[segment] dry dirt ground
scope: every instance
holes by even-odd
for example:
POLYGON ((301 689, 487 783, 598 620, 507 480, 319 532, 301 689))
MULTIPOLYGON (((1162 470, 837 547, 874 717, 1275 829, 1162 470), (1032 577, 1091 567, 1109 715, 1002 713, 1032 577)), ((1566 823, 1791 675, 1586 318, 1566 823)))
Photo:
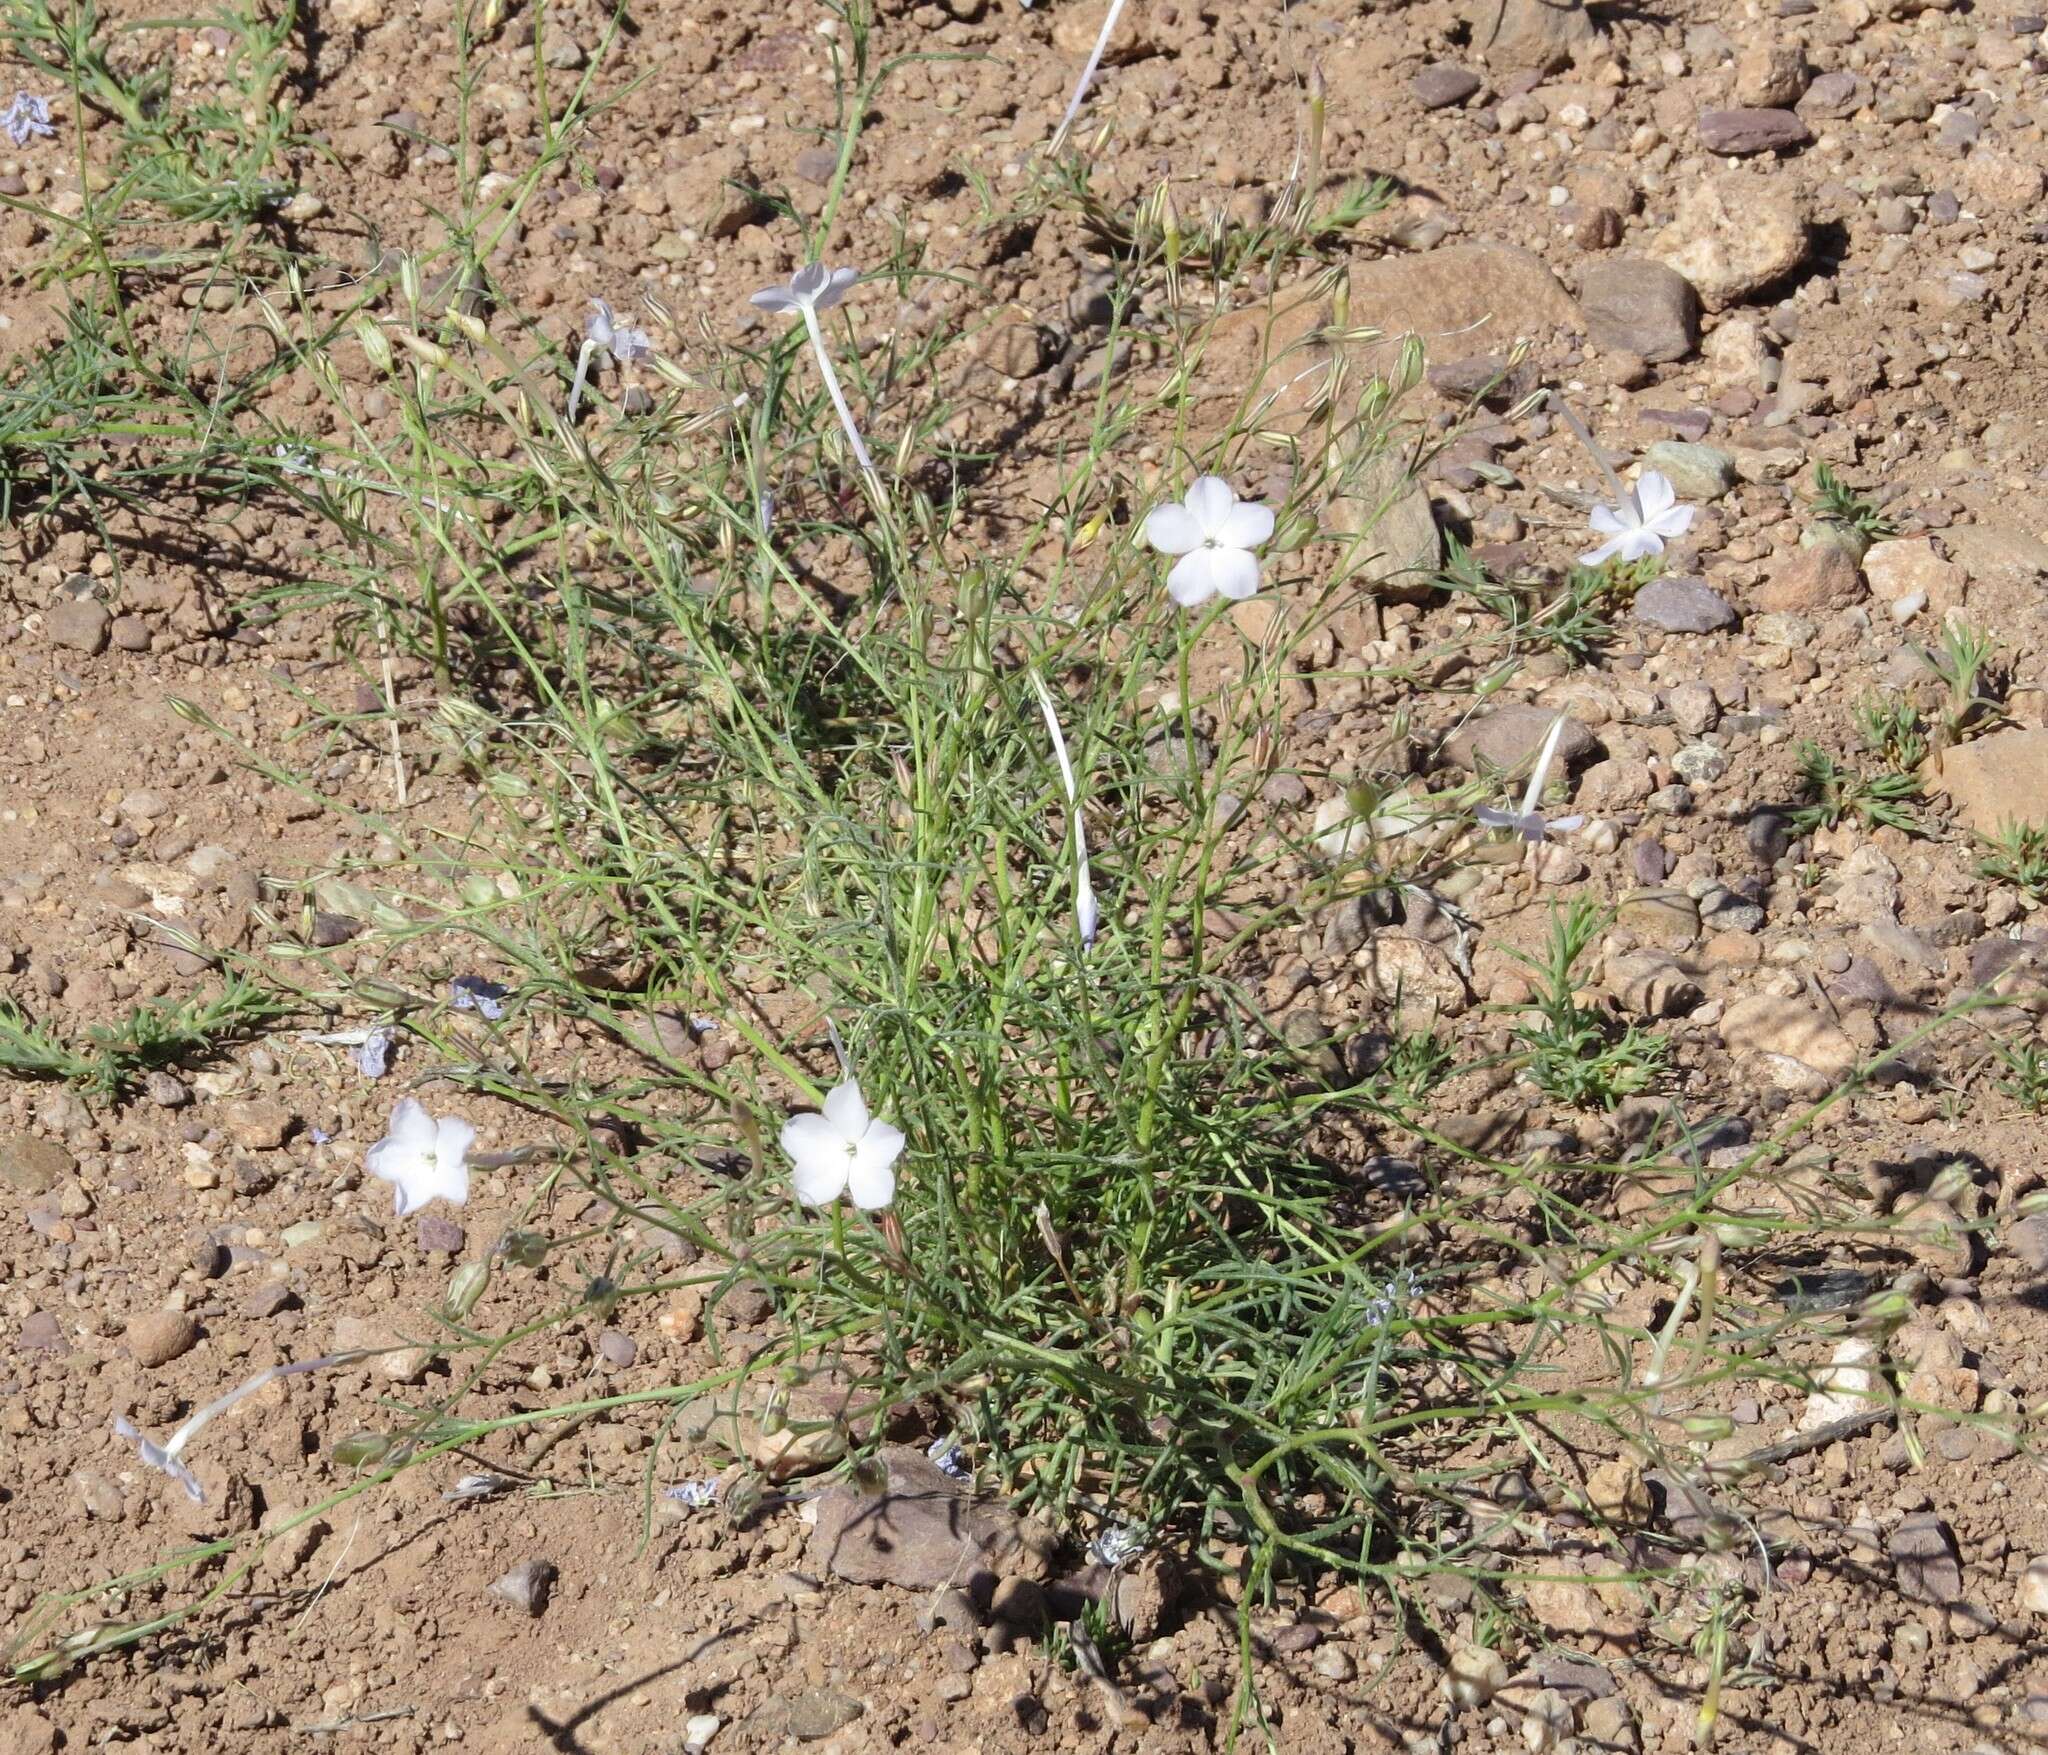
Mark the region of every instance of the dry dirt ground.
MULTIPOLYGON (((1386 934, 1340 909, 1274 963, 1267 1001, 1335 1026, 1386 1000, 1378 959, 1440 1004, 1469 1054, 1496 1044, 1553 894, 1621 901, 1601 990, 1674 1041, 1667 1098, 1745 1138, 1955 997, 2048 956, 2030 901, 1979 874, 1971 830, 2048 814, 2048 363, 2039 315, 2048 53, 2029 0, 1704 0, 1573 13, 1518 0, 1131 2, 1084 129, 1112 206, 1173 180, 1181 212, 1260 216, 1294 162, 1310 67, 1328 83, 1331 179, 1384 172, 1397 198, 1357 233, 1349 321, 1428 340, 1441 427, 1461 408, 1459 366, 1528 339, 1527 382, 1564 388, 1617 458, 1656 454, 1702 514, 1666 559, 1685 586, 1636 605, 1594 666, 1538 659, 1509 694, 1574 714, 1573 807, 1593 820, 1526 871, 1483 868, 1459 900, 1480 931, 1465 968, 1440 920, 1386 934), (1851 750, 1850 706, 1869 690, 1934 697, 1917 653, 1956 609, 2004 645, 2003 717, 1938 778, 1926 835, 1793 826, 1798 739, 1851 750), (1816 461, 1879 502, 1898 530, 1856 561, 1798 543, 1816 461)), ((650 1428, 622 1418, 476 1455, 552 1489, 448 1502, 454 1458, 280 1542, 236 1595, 166 1637, 0 1701, 0 1748, 681 1751, 694 1713, 721 1719, 713 1749, 1204 1748, 1219 1740, 1236 1653, 1228 1611, 1143 1569, 1122 1705, 1054 1658, 1025 1592, 974 1603, 840 1577, 801 1498, 740 1530, 641 1496, 650 1428), (554 1569, 537 1606, 490 1587, 528 1560, 554 1569)), ((2042 1475, 2009 1434, 2048 1392, 2047 1221, 2015 1210, 2043 1181, 2043 1126, 1996 1089, 1976 1025, 1907 1050, 1896 1075, 1831 1112, 1816 1148, 1881 1206, 1940 1192, 1967 1243, 1934 1226, 1902 1378, 1941 1409, 1791 1457, 1773 1488, 1769 1576, 1747 1531, 1675 1584, 1632 1586, 1551 1486, 1512 1501, 1532 1626, 1502 1637, 1511 1687, 1452 1717, 1443 1662, 1499 1622, 1469 1583, 1435 1579, 1403 1618, 1384 1601, 1296 1594, 1258 1616, 1258 1665, 1274 1742, 1288 1750, 1691 1746, 1709 1597, 1739 1600, 1720 1746, 1748 1751, 2019 1750, 2048 1740, 2042 1475)), ((30 1083, 0 1085, 0 1592, 17 1625, 43 1594, 150 1564, 200 1536, 279 1520, 341 1479, 328 1449, 420 1368, 405 1357, 274 1386, 207 1453, 198 1509, 111 1435, 117 1413, 156 1433, 263 1365, 406 1329, 521 1208, 529 1169, 485 1174, 460 1222, 396 1222, 359 1166, 390 1102, 334 1049, 282 1031, 110 1106, 30 1083)), ((199 527, 177 510, 119 525, 120 569, 90 529, 12 531, 0 603, 0 966, 8 992, 66 1032, 213 978, 159 923, 230 951, 311 933, 303 880, 382 858, 372 833, 329 804, 388 807, 379 754, 331 731, 364 682, 319 616, 252 613, 256 593, 312 564, 289 509, 252 505, 199 527), (316 797, 265 782, 172 700, 314 773, 316 797)), ((599 88, 633 87, 590 123, 574 171, 543 188, 495 269, 541 322, 573 334, 591 296, 628 308, 643 289, 726 335, 748 332, 747 294, 793 267, 797 234, 749 185, 816 212, 832 168, 829 22, 815 6, 652 0, 615 33, 592 5, 553 10, 541 46, 565 80, 603 48, 599 88)), ((1096 0, 889 5, 877 56, 924 50, 876 98, 832 255, 869 263, 906 233, 957 280, 903 299, 865 288, 865 320, 910 333, 989 311, 957 386, 961 440, 1006 436, 987 504, 1030 494, 1085 396, 1101 267, 1072 221, 987 224, 1056 121, 1100 18, 1096 0)), ((303 121, 328 147, 295 168, 320 207, 293 242, 333 270, 434 237, 452 195, 455 70, 446 13, 339 0, 303 54, 303 121)), ((1365 676, 1483 625, 1470 606, 1396 588, 1301 657, 1284 785, 1260 808, 1308 817, 1405 702, 1429 744, 1465 712, 1469 665, 1422 666, 1399 686, 1365 676)), ((1590 461, 1551 416, 1470 421, 1425 473, 1432 517, 1505 568, 1558 569, 1580 543, 1590 461)), ((702 1366, 699 1313, 685 1305, 633 1332, 565 1330, 483 1386, 497 1411, 674 1381, 702 1366)), ((1524 1089, 1473 1078, 1448 1087, 1441 1130, 1496 1150, 1620 1151, 1631 1122, 1560 1112, 1524 1089)), ((529 150, 532 18, 513 9, 476 96, 494 166, 516 172, 529 150)), ((338 966, 432 991, 459 969, 323 920, 338 966)), ((1681 1557, 1685 1505, 1610 1474, 1621 1509, 1647 1491, 1641 1564, 1681 1557)), ((1803 1411, 1795 1393, 1730 1401, 1739 1449, 1784 1439, 1803 1411)), ((0 158, 18 196, 62 204, 69 148, 0 158)), ((456 827, 473 815, 462 781, 426 767, 410 809, 456 827)), ((47 343, 59 294, 12 290, 8 346, 47 343)), ((209 38, 175 32, 177 91, 206 91, 209 38)), ((473 1105, 489 1151, 530 1143, 518 1112, 473 1105)), ((47 232, 17 207, 0 217, 10 262, 32 261, 47 232)), ((1488 755, 1517 760, 1541 715, 1497 723, 1488 755)), ((371 432, 395 438, 389 402, 366 379, 352 393, 371 432)), ((209 309, 196 287, 137 316, 168 325, 209 309)), ((429 678, 400 673, 410 711, 431 714, 429 678)), ((711 1319, 744 1338, 743 1299, 711 1319)))

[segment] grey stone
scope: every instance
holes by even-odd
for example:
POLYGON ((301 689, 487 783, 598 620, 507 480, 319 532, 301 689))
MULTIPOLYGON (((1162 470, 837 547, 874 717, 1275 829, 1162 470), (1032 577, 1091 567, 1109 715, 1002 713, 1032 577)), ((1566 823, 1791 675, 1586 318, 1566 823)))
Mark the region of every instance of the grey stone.
POLYGON ((111 619, 106 607, 93 598, 63 599, 52 605, 45 614, 45 627, 51 641, 57 645, 82 651, 90 655, 100 653, 107 644, 111 619))
POLYGON ((1790 110, 1740 108, 1702 112, 1696 123, 1701 144, 1709 151, 1725 156, 1743 156, 1804 146, 1814 138, 1802 117, 1790 110))
POLYGON ((1874 95, 1872 82, 1858 74, 1844 70, 1823 73, 1813 80, 1796 106, 1800 115, 1813 119, 1842 119, 1869 105, 1874 95))
POLYGON ((886 1445, 879 1454, 887 1479, 881 1493, 866 1493, 850 1480, 834 1484, 818 1499, 818 1519, 810 1537, 810 1553, 831 1574, 855 1583, 886 1583, 913 1590, 933 1590, 952 1583, 970 1589, 978 1576, 1022 1575, 1038 1568, 1043 1544, 1038 1532, 1003 1505, 974 1496, 942 1471, 920 1448, 886 1445))
POLYGON ((2035 1214, 2017 1221, 2005 1235, 2006 1245, 2025 1267, 2034 1272, 2048 1271, 2048 1214, 2035 1214))
POLYGON ((1559 69, 1598 39, 1598 30, 1580 0, 1486 0, 1470 9, 1475 44, 1485 51, 1490 66, 1544 72, 1559 69))
POLYGON ((1733 455, 1715 446, 1672 440, 1654 442, 1643 454, 1643 467, 1661 472, 1672 484, 1682 502, 1708 502, 1717 500, 1730 491, 1738 480, 1733 455))
MULTIPOLYGON (((1444 754, 1451 763, 1465 769, 1513 770, 1534 761, 1558 716, 1557 710, 1531 705, 1502 706, 1459 729, 1446 743, 1444 754)), ((1567 715, 1552 776, 1596 754, 1598 746, 1590 730, 1567 715)))
POLYGON ((1682 746, 1671 759, 1673 769, 1690 785, 1695 786, 1711 783, 1724 775, 1728 767, 1727 753, 1713 743, 1702 740, 1682 746))
POLYGON ((790 1735, 801 1741, 821 1741, 832 1736, 859 1718, 864 1711, 863 1702, 836 1690, 821 1688, 808 1690, 791 1698, 787 1703, 787 1724, 790 1735))
POLYGON ((1604 350, 1634 354, 1653 363, 1683 360, 1697 348, 1701 308, 1697 294, 1683 274, 1665 264, 1638 257, 1618 256, 1590 262, 1582 273, 1579 300, 1591 341, 1604 350))
POLYGON ((298 1297, 288 1282, 281 1279, 269 1279, 258 1286, 243 1303, 242 1314, 250 1320, 267 1320, 297 1305, 298 1297))
POLYGON ((1482 80, 1469 69, 1437 62, 1424 68, 1410 82, 1410 91, 1425 110, 1436 110, 1464 103, 1481 89, 1482 80))
POLYGON ((492 1582, 488 1588, 490 1594, 535 1618, 541 1617, 547 1607, 553 1587, 559 1576, 559 1570, 554 1563, 543 1558, 534 1558, 521 1563, 492 1582))
POLYGON ((1736 626, 1738 615, 1723 597, 1698 579, 1680 576, 1660 577, 1638 591, 1632 610, 1637 620, 1654 628, 1676 633, 1708 633, 1736 626))
POLYGON ((600 1335, 598 1345, 601 1356, 614 1367, 622 1369, 632 1366, 637 1360, 638 1348, 637 1341, 630 1335, 616 1329, 607 1329, 600 1335))
POLYGON ((56 1142, 26 1133, 0 1134, 0 1182, 17 1195, 29 1198, 44 1194, 75 1170, 76 1164, 70 1152, 56 1142))
POLYGON ((1888 1546, 1902 1594, 1915 1601, 1946 1606, 1962 1600, 1962 1574, 1954 1537, 1947 1524, 1931 1512, 1918 1512, 1904 1518, 1890 1538, 1888 1546))
POLYGON ((418 1247, 423 1253, 459 1254, 466 1244, 466 1230, 460 1223, 441 1214, 429 1213, 421 1216, 418 1222, 416 1236, 418 1247))

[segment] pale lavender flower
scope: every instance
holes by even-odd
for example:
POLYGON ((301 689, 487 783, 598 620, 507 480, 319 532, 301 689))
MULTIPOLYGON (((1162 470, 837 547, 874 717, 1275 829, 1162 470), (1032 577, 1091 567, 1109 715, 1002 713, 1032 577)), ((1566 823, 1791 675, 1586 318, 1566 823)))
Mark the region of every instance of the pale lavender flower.
POLYGON ((1581 813, 1553 819, 1544 817, 1539 807, 1567 720, 1564 714, 1556 717, 1542 746, 1518 811, 1482 806, 1475 811, 1476 818, 1483 826, 1513 830, 1532 846, 1541 843, 1548 835, 1567 833, 1579 827, 1586 820, 1581 813))
POLYGON ((4 112, 0 112, 0 129, 4 129, 13 144, 20 148, 38 137, 54 137, 56 130, 52 124, 48 102, 43 98, 19 89, 4 112))
POLYGON ((567 406, 566 419, 573 424, 591 365, 598 355, 607 355, 619 364, 631 364, 651 356, 654 347, 646 331, 621 324, 610 306, 604 300, 592 299, 593 315, 586 319, 585 338, 581 346, 567 406))
POLYGON ((718 1498, 719 1482, 715 1476, 698 1480, 683 1481, 664 1490, 664 1497, 692 1509, 703 1509, 712 1506, 718 1498))
POLYGON ((879 489, 879 480, 840 385, 818 319, 818 312, 838 306, 859 277, 859 271, 851 267, 828 269, 821 263, 811 263, 796 271, 786 285, 770 287, 751 295, 750 303, 762 310, 779 314, 800 313, 824 384, 858 463, 871 485, 879 489))
POLYGON ((1076 780, 1053 701, 1046 685, 1034 670, 1032 676, 1063 783, 1073 826, 1075 871, 1073 891, 1073 907, 1077 929, 1084 949, 1092 947, 1098 930, 1099 914, 1091 876, 1084 826, 1076 780))
POLYGON ((928 1446, 927 1456, 943 1473, 956 1482, 965 1483, 972 1481, 973 1472, 956 1438, 949 1433, 935 1440, 928 1446))

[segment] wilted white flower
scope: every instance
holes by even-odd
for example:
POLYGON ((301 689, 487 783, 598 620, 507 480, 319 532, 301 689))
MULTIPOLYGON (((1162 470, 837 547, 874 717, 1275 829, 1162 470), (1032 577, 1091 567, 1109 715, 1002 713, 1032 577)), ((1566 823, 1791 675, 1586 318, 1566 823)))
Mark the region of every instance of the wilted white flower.
POLYGON ((1588 518, 1595 532, 1609 539, 1578 558, 1583 566, 1598 566, 1613 556, 1630 563, 1662 552, 1667 540, 1674 540, 1688 529, 1694 516, 1693 507, 1677 504, 1675 486, 1659 471, 1645 470, 1620 506, 1595 505, 1588 518))
POLYGON ((513 1478, 486 1473, 471 1473, 461 1476, 453 1487, 443 1493, 443 1501, 457 1502, 490 1497, 519 1485, 513 1478))
POLYGON ((780 314, 800 312, 824 383, 859 466, 872 484, 877 482, 875 469, 855 424, 831 360, 818 319, 818 312, 838 306, 859 277, 859 271, 851 266, 828 270, 822 263, 811 263, 796 271, 785 285, 770 287, 751 295, 750 303, 762 310, 780 314))
POLYGON ((4 112, 0 112, 0 126, 17 147, 24 146, 36 137, 54 137, 56 131, 51 122, 48 102, 42 97, 18 90, 4 112))
POLYGON ((146 1466, 165 1474, 180 1485, 194 1503, 204 1503, 203 1487, 191 1470, 178 1459, 178 1453, 190 1436, 189 1430, 181 1428, 167 1444, 160 1446, 140 1432, 125 1416, 117 1415, 112 1424, 117 1436, 134 1444, 141 1462, 146 1466))
POLYGON ((417 1099, 406 1096, 395 1105, 385 1137, 370 1147, 365 1161, 370 1174, 395 1185, 396 1216, 406 1217, 437 1197, 459 1206, 466 1202, 469 1178, 468 1157, 477 1137, 475 1127, 458 1117, 433 1118, 417 1099))
POLYGON ((781 1130, 780 1145, 795 1166, 791 1182, 799 1199, 808 1205, 825 1206, 846 1193, 864 1211, 888 1207, 895 1191, 894 1163, 905 1148, 905 1135, 890 1123, 871 1117, 857 1080, 850 1076, 827 1092, 821 1112, 793 1116, 781 1130))
POLYGON ((1240 501, 1226 480, 1206 475, 1193 482, 1183 502, 1154 507, 1143 525, 1143 537, 1154 549, 1179 558, 1167 577, 1169 594, 1181 605, 1193 607, 1216 595, 1240 601, 1254 595, 1260 583, 1260 564, 1252 551, 1271 538, 1275 521, 1273 512, 1262 504, 1240 501))
POLYGON ((1581 813, 1549 820, 1542 814, 1539 806, 1567 720, 1561 713, 1554 721, 1538 756, 1519 810, 1514 811, 1482 806, 1475 811, 1476 819, 1486 827, 1511 829, 1533 846, 1554 833, 1566 833, 1580 826, 1586 820, 1581 813))
POLYGON ((1089 863, 1085 833, 1076 780, 1053 701, 1047 686, 1034 670, 1032 676, 1064 786, 1072 821, 1075 868, 1073 907, 1078 932, 1084 948, 1092 947, 1097 933, 1099 916, 1089 863))

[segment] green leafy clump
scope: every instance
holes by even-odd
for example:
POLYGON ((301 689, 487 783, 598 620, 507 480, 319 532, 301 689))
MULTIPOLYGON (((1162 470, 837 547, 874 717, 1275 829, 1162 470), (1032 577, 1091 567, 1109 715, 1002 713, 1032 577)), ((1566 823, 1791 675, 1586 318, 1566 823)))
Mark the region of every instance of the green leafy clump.
POLYGON ((1806 801, 1792 810, 1789 819, 1803 834, 1853 819, 1869 829, 1886 825, 1910 834, 1925 833, 1920 820, 1909 807, 1923 795, 1918 773, 1889 771, 1866 777, 1844 766, 1818 744, 1802 740, 1797 749, 1797 762, 1806 801))
POLYGON ((146 1072, 183 1064, 203 1063, 230 1045, 260 1033, 291 1009, 291 1004, 270 989, 237 974, 213 994, 168 1005, 155 1001, 145 1002, 117 1024, 90 1027, 84 1044, 68 1041, 14 1001, 0 995, 0 1071, 22 1077, 60 1080, 107 1099, 127 1094, 146 1072))
POLYGON ((2015 886, 2035 902, 2048 901, 2048 826, 2009 821, 1985 841, 1990 849, 1978 862, 1979 875, 2015 886))
POLYGON ((1611 911, 1582 898, 1553 912, 1544 955, 1511 952, 1536 977, 1536 992, 1526 1017, 1512 1032, 1526 1057, 1525 1074, 1538 1089, 1574 1107, 1605 1110, 1652 1087, 1663 1071, 1669 1044, 1634 1024, 1619 1026, 1611 1016, 1580 1000, 1577 968, 1597 937, 1613 922, 1611 911))
POLYGON ((2037 1115, 2048 1109, 2048 1047, 2034 1040, 2006 1038, 1994 1041, 1993 1050, 2005 1075, 1997 1080, 1997 1088, 2031 1113, 2037 1115))
POLYGON ((1808 504, 1817 516, 1825 522, 1854 531, 1869 541, 1877 541, 1897 534, 1897 525, 1883 514, 1875 503, 1846 486, 1827 462, 1815 462, 1813 492, 1808 504))

